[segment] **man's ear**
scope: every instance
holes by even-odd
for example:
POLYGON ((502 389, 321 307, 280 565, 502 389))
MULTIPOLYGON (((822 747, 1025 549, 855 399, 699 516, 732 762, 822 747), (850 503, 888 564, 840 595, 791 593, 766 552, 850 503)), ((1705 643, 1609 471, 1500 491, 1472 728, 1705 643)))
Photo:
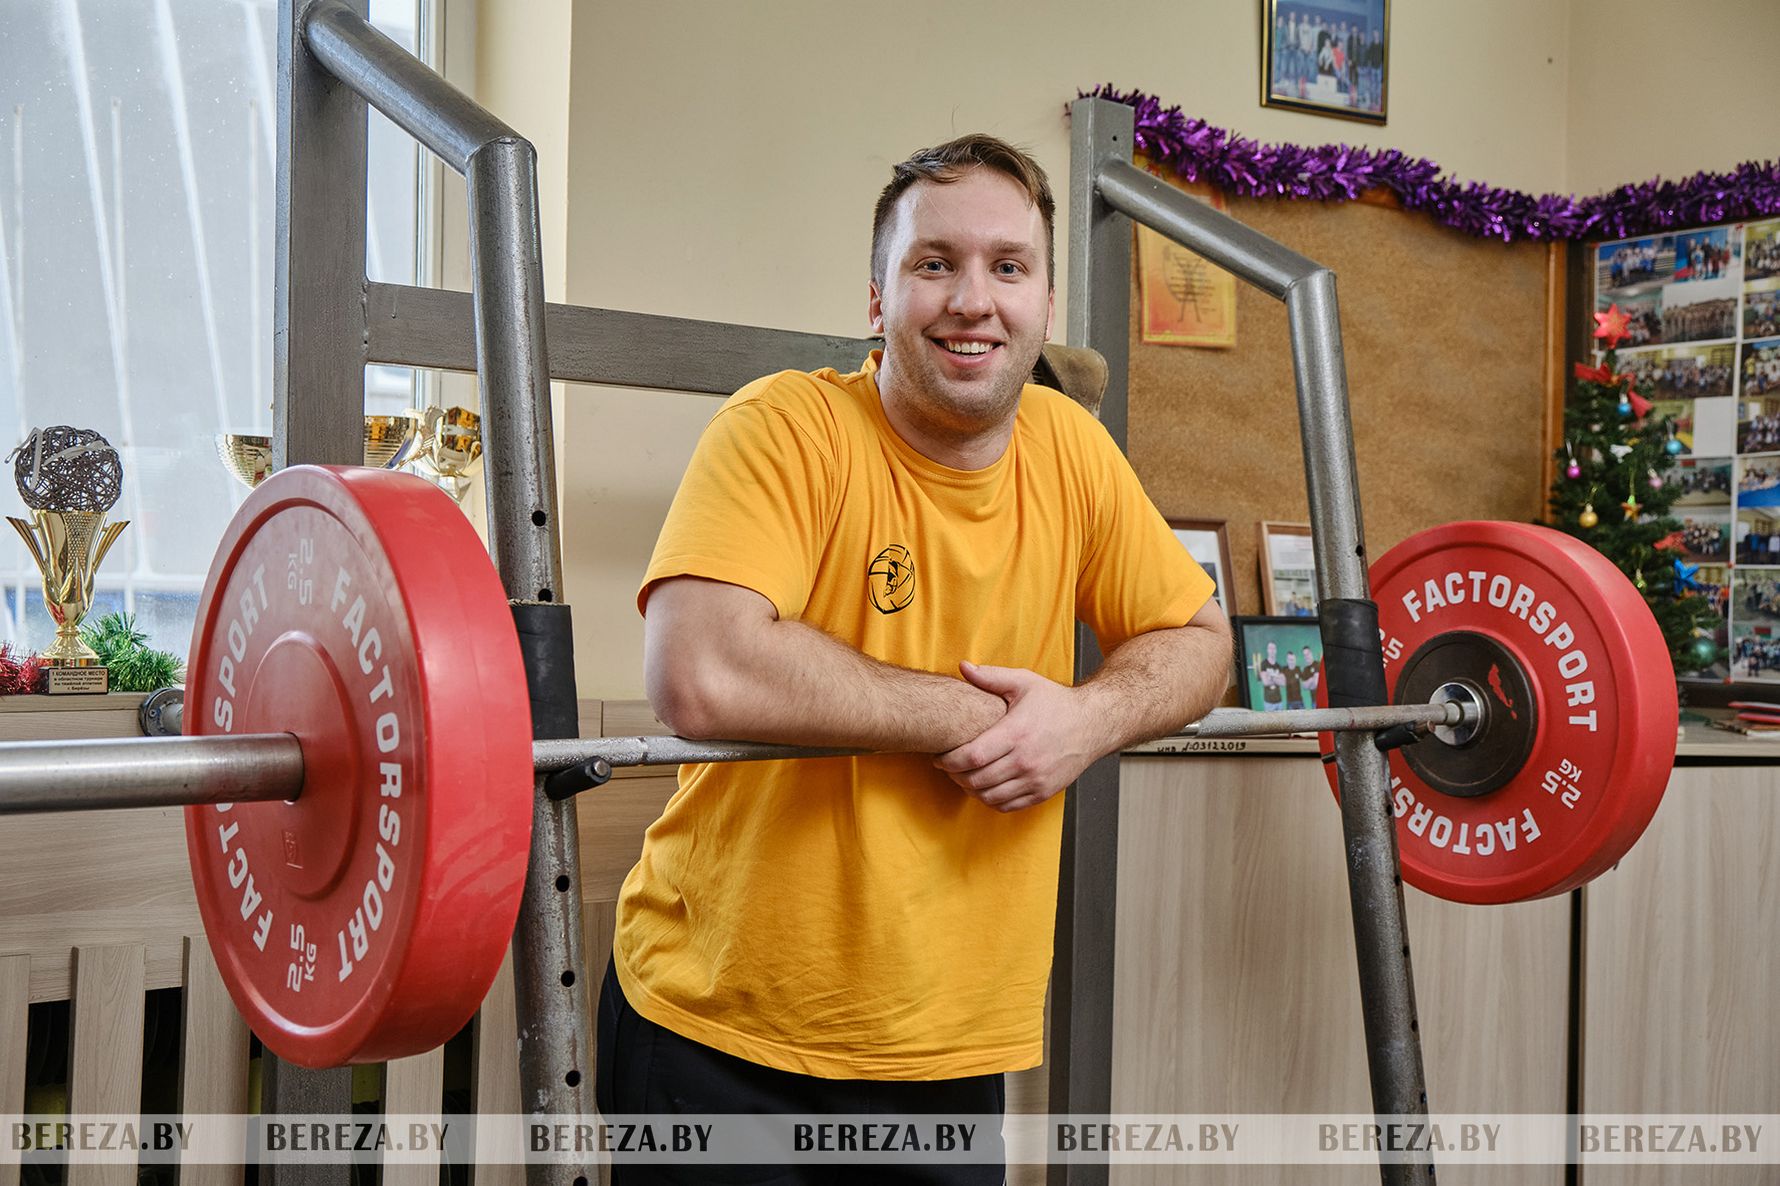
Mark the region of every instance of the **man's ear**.
POLYGON ((1044 338, 1047 342, 1051 340, 1055 316, 1055 290, 1053 286, 1049 292, 1047 303, 1047 322, 1044 338))
POLYGON ((883 323, 882 294, 877 281, 870 281, 868 288, 868 320, 871 333, 875 336, 883 336, 883 323))

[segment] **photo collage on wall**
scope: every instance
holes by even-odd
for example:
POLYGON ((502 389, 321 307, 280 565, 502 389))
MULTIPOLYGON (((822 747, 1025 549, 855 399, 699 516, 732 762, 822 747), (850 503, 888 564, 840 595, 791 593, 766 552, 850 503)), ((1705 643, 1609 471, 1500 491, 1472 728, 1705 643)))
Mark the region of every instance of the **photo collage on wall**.
POLYGON ((1667 478, 1681 487, 1671 513, 1681 524, 1681 557, 1719 613, 1719 660, 1695 678, 1780 683, 1780 219, 1651 235, 1598 245, 1594 261, 1595 309, 1604 311, 1614 304, 1631 314, 1630 334, 1618 350, 1618 370, 1634 375, 1634 388, 1673 422, 1682 451, 1667 478))

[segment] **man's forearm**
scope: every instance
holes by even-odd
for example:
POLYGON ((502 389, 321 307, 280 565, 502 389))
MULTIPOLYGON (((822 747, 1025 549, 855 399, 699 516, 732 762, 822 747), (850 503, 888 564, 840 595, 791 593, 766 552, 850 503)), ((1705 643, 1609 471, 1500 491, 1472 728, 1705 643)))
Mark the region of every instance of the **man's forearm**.
POLYGON ((1134 743, 1164 736, 1205 715, 1219 701, 1228 685, 1232 661, 1231 640, 1226 628, 1189 626, 1153 632, 1133 637, 1106 657, 1100 669, 1076 690, 1084 699, 1084 714, 1096 732, 1098 754, 1105 755, 1134 743))
POLYGON ((976 737, 1005 713, 1004 700, 956 678, 898 667, 878 661, 816 629, 795 621, 775 621, 718 647, 688 720, 701 736, 795 744, 850 747, 889 752, 941 753, 976 737))
POLYGON ((1207 712, 1227 687, 1232 656, 1228 628, 1215 603, 1203 608, 1187 626, 1139 635, 1114 650, 1091 680, 1071 688, 1024 669, 967 666, 964 673, 972 684, 1003 695, 1009 711, 985 733, 937 759, 935 764, 987 805, 1001 811, 1018 811, 1047 801, 1097 759, 1137 741, 1164 735, 1207 712))

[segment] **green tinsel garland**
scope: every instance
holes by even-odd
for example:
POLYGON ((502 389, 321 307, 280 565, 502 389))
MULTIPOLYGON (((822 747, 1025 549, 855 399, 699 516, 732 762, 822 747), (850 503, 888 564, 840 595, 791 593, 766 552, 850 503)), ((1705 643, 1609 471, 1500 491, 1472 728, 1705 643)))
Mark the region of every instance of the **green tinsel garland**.
POLYGON ((149 648, 147 635, 136 627, 133 614, 111 612, 81 628, 81 639, 97 653, 110 674, 111 690, 125 692, 147 692, 179 683, 183 678, 183 660, 174 653, 149 648))

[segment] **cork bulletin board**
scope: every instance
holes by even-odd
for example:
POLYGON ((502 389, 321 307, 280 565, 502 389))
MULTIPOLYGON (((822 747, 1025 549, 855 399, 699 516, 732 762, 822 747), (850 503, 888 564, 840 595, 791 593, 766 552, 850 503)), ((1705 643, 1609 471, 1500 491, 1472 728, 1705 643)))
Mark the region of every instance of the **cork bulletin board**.
MULTIPOLYGON (((1551 449, 1562 424, 1563 259, 1543 244, 1504 244, 1469 237, 1384 202, 1318 203, 1229 199, 1229 214, 1336 271, 1367 547, 1373 559, 1415 531, 1460 518, 1537 520, 1543 512, 1551 449)), ((1140 303, 1133 279, 1128 452, 1151 497, 1166 517, 1227 519, 1236 613, 1260 613, 1257 525, 1264 520, 1309 522, 1285 305, 1239 282, 1235 346, 1226 350, 1143 345, 1138 330, 1140 303)))

